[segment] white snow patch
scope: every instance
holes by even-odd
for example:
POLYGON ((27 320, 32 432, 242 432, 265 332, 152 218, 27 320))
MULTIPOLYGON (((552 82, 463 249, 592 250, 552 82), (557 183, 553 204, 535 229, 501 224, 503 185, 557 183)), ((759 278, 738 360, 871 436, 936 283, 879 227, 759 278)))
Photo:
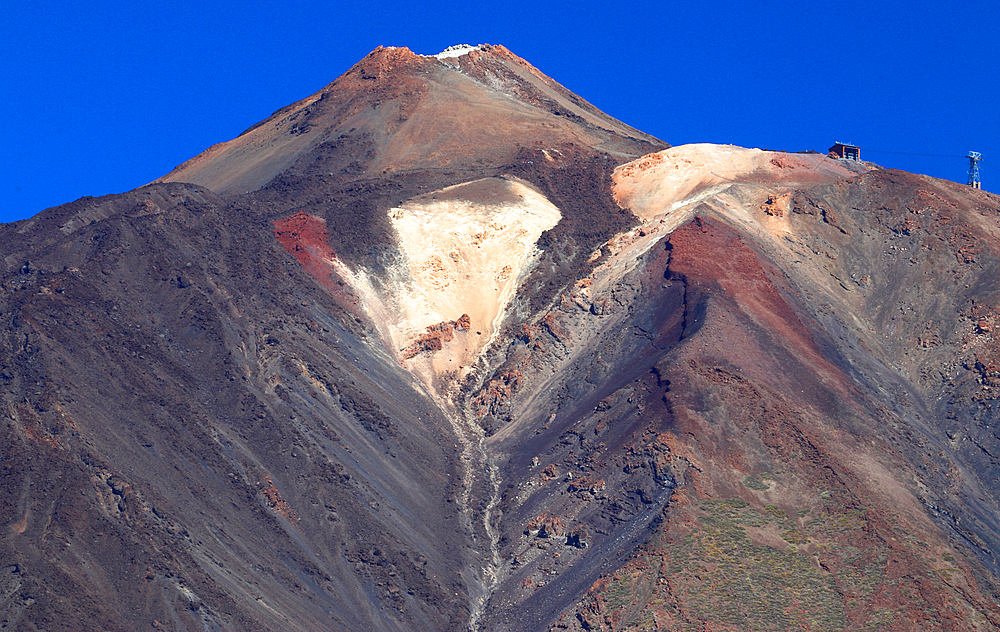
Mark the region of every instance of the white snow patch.
POLYGON ((474 46, 466 44, 452 45, 440 53, 433 56, 438 59, 455 58, 460 57, 473 51, 479 49, 483 46, 481 45, 474 46))

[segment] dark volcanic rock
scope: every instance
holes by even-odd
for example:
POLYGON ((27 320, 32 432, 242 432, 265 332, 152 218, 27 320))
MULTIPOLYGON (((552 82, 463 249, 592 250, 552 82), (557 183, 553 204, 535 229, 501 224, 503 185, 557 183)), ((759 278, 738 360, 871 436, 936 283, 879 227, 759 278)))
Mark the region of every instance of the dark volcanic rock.
MULTIPOLYGON (((30 252, 34 272, 15 271, 4 278, 3 311, 4 432, 3 489, 8 525, 3 559, 18 565, 23 597, 35 601, 23 621, 60 621, 61 629, 133 629, 158 622, 173 628, 285 629, 287 612, 308 629, 349 628, 380 610, 381 627, 459 628, 468 615, 461 528, 450 506, 459 474, 450 427, 435 406, 422 403, 412 378, 387 356, 373 353, 366 333, 286 255, 267 224, 207 204, 205 192, 182 185, 154 185, 104 202, 124 208, 159 206, 137 217, 121 214, 75 229, 30 252)), ((51 210, 34 221, 66 226, 78 204, 51 210)), ((101 214, 102 205, 89 205, 81 212, 101 214)), ((25 223, 4 227, 14 235, 25 223)))

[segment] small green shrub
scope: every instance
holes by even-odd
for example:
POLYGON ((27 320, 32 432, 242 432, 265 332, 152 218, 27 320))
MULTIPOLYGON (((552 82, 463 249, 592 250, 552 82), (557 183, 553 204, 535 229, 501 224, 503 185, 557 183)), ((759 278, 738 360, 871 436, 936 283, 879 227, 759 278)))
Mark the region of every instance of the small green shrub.
POLYGON ((770 487, 759 478, 761 477, 748 475, 743 477, 743 484, 749 488, 758 491, 767 491, 770 487))

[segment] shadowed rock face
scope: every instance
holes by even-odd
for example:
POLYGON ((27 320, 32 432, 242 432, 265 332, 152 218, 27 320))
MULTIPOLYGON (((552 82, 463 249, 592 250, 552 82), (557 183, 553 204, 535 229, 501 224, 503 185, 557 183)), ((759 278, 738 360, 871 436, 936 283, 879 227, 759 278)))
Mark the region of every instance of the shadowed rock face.
POLYGON ((186 163, 158 182, 122 195, 87 198, 0 228, 0 478, 0 626, 15 630, 620 630, 629 629, 992 630, 1000 626, 998 464, 1000 198, 952 183, 823 157, 707 145, 670 147, 602 114, 502 47, 484 46, 439 58, 379 48, 325 89, 186 163))

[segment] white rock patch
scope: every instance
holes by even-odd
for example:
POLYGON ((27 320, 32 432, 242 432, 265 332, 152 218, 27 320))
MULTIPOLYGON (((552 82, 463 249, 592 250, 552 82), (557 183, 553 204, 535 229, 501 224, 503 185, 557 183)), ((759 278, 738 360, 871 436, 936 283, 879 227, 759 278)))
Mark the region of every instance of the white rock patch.
POLYGON ((719 185, 728 185, 740 180, 760 167, 760 163, 767 153, 757 149, 749 149, 728 145, 694 144, 675 147, 651 154, 617 168, 614 175, 616 199, 643 220, 659 219, 708 195, 719 185))
POLYGON ((613 174, 613 192, 619 205, 632 211, 641 221, 640 226, 615 236, 606 244, 611 255, 593 271, 587 284, 578 288, 575 296, 582 304, 599 295, 638 264, 639 259, 656 243, 691 218, 701 205, 749 227, 754 233, 763 234, 770 231, 777 235, 788 233, 788 218, 766 217, 760 205, 769 195, 780 195, 807 182, 832 182, 852 175, 851 171, 839 167, 820 154, 791 154, 739 147, 731 145, 692 144, 678 146, 650 154, 617 167, 613 174))
POLYGON ((427 378, 449 372, 462 373, 497 331, 505 310, 521 281, 534 265, 537 241, 542 232, 556 225, 561 218, 559 210, 536 190, 519 181, 497 178, 489 178, 451 187, 413 199, 390 211, 389 216, 398 236, 400 249, 405 257, 405 270, 398 271, 400 284, 391 302, 393 341, 400 351, 424 334, 430 326, 459 319, 464 313, 469 315, 472 324, 467 332, 460 332, 442 351, 408 361, 412 368, 429 359, 427 378))

